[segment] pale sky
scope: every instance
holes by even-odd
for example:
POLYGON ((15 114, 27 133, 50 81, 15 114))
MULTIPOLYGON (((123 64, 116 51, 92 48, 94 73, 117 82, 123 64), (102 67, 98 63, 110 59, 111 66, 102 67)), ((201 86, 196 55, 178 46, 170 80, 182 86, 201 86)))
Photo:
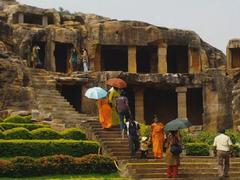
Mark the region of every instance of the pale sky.
POLYGON ((22 3, 44 8, 54 8, 58 9, 60 6, 72 12, 92 13, 108 17, 113 19, 124 20, 135 20, 144 21, 158 26, 162 26, 170 28, 177 28, 191 30, 195 31, 204 40, 225 53, 228 40, 234 38, 240 38, 240 0, 17 0, 22 3))

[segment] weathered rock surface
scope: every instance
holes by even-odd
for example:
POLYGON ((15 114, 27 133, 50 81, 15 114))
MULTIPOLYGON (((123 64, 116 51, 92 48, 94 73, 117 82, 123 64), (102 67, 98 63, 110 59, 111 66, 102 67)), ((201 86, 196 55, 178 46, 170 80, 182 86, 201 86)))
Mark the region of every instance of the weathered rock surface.
POLYGON ((26 67, 24 61, 20 61, 17 59, 11 58, 4 59, 0 58, 0 100, 1 98, 0 105, 0 110, 6 109, 11 108, 9 109, 22 110, 26 110, 30 109, 33 103, 32 99, 32 95, 31 88, 29 82, 29 78, 30 78, 26 67))

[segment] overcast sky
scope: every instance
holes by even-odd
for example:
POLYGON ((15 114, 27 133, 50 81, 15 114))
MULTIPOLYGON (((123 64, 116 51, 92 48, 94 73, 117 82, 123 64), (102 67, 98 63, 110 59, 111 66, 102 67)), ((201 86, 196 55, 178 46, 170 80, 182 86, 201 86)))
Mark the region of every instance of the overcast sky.
POLYGON ((176 28, 192 30, 199 34, 203 40, 223 51, 224 53, 229 39, 236 38, 240 38, 240 0, 18 0, 22 3, 44 8, 57 8, 62 7, 73 12, 92 13, 120 20, 138 20, 147 22, 159 26, 164 26, 170 28, 176 28))

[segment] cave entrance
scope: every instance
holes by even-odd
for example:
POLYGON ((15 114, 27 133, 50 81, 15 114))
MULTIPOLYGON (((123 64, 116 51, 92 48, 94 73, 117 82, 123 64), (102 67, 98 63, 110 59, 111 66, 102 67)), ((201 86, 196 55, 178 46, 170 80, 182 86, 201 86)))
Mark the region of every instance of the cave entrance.
POLYGON ((102 46, 101 47, 101 70, 104 71, 122 71, 127 72, 128 70, 128 47, 126 46, 116 46, 108 45, 104 45, 102 46))
POLYGON ((42 25, 42 21, 43 17, 42 15, 27 13, 25 13, 24 16, 24 23, 33 24, 35 24, 42 25))
POLYGON ((127 87, 129 88, 124 89, 126 93, 126 97, 128 98, 129 106, 132 116, 133 117, 135 117, 135 93, 132 87, 127 87))
POLYGON ((137 65, 137 72, 140 73, 156 73, 157 71, 157 59, 158 61, 157 52, 157 47, 155 46, 138 46, 137 49, 136 53, 137 65))
POLYGON ((72 46, 73 48, 73 45, 68 43, 60 43, 56 42, 55 45, 55 49, 54 53, 55 57, 56 71, 58 72, 67 73, 69 68, 69 64, 68 61, 70 57, 72 46))
POLYGON ((235 49, 230 49, 231 53, 231 60, 232 68, 240 68, 240 48, 233 48, 235 49))
POLYGON ((62 85, 57 85, 57 88, 58 90, 65 99, 74 107, 76 111, 81 112, 81 104, 82 92, 81 94, 82 90, 82 86, 80 85, 68 85, 60 84, 62 85))
POLYGON ((203 115, 202 117, 203 111, 203 103, 202 88, 189 88, 187 91, 187 115, 188 119, 192 122, 193 125, 203 125, 203 115))
POLYGON ((38 41, 36 41, 32 43, 32 49, 34 46, 38 46, 40 49, 38 50, 38 54, 40 63, 37 64, 37 68, 44 68, 45 66, 45 55, 46 51, 45 46, 46 48, 46 42, 38 41))
POLYGON ((179 46, 169 45, 167 49, 167 69, 168 73, 188 73, 188 47, 186 46, 179 46))
POLYGON ((170 121, 176 118, 177 118, 177 94, 175 90, 176 89, 164 89, 147 88, 144 92, 144 117, 146 124, 150 124, 153 123, 153 114, 157 114, 162 123, 165 124, 170 121))

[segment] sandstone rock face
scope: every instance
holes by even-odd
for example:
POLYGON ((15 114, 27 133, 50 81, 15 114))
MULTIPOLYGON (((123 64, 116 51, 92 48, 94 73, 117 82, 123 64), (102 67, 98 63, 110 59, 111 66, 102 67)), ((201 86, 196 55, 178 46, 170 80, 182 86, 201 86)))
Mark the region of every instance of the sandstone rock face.
POLYGON ((239 76, 237 77, 236 78, 236 82, 233 88, 232 94, 233 94, 232 106, 233 108, 233 115, 234 129, 237 129, 240 124, 240 80, 239 76))
POLYGON ((25 66, 24 62, 14 58, 4 59, 1 58, 0 61, 0 100, 1 98, 0 105, 0 110, 9 109, 22 110, 26 110, 30 109, 33 104, 32 97, 32 93, 29 82, 29 75, 25 66))

